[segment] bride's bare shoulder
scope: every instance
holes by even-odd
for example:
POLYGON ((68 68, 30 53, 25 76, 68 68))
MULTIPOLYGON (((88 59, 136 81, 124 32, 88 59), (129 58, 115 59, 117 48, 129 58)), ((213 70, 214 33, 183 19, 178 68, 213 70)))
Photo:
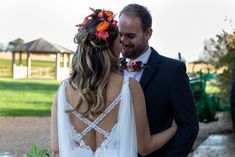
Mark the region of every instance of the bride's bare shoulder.
POLYGON ((134 79, 130 77, 129 80, 130 88, 133 90, 140 90, 141 88, 140 84, 139 83, 139 82, 134 79))
POLYGON ((112 82, 114 82, 116 84, 121 83, 123 80, 123 76, 121 74, 117 73, 111 73, 109 81, 112 82))

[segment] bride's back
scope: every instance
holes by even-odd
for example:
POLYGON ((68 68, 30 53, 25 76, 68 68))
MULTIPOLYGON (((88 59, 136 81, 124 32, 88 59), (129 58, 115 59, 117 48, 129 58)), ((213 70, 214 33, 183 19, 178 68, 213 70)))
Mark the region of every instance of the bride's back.
MULTIPOLYGON (((105 109, 113 103, 113 102, 117 97, 120 94, 123 82, 123 77, 119 74, 111 73, 106 89, 105 109)), ((115 125, 117 123, 119 110, 119 102, 120 104, 119 100, 117 104, 109 113, 104 113, 107 114, 97 125, 100 128, 109 133, 110 133, 112 129, 115 125)), ((86 145, 90 146, 93 151, 95 151, 98 147, 102 146, 101 145, 107 137, 106 137, 101 133, 93 128, 85 135, 83 136, 83 140, 86 144, 86 145)), ((70 112, 69 115, 72 124, 77 133, 82 133, 88 126, 88 124, 84 123, 80 118, 79 119, 75 113, 74 115, 75 112, 79 113, 83 113, 88 110, 88 105, 84 102, 82 102, 79 108, 74 112, 70 112)), ((73 89, 70 84, 67 84, 66 89, 66 93, 67 101, 71 107, 77 106, 76 105, 80 96, 81 96, 79 92, 73 89)), ((93 117, 88 116, 84 118, 88 120, 92 122, 98 118, 102 113, 98 114, 93 117)))

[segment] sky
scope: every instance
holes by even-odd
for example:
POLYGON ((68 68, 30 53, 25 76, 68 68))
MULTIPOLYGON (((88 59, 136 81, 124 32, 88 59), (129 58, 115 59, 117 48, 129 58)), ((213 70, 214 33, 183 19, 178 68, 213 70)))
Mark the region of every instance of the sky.
POLYGON ((179 52, 187 62, 195 61, 202 57, 204 40, 211 38, 215 38, 216 34, 221 34, 223 30, 230 32, 235 31, 235 0, 115 0, 117 1, 111 0, 0 0, 0 43, 5 45, 9 42, 17 38, 22 38, 26 42, 28 42, 39 38, 43 38, 51 42, 58 44, 74 51, 76 50, 76 45, 73 41, 73 38, 77 31, 77 27, 74 25, 81 23, 83 21, 84 17, 91 13, 88 7, 97 8, 102 8, 112 10, 117 14, 115 19, 118 19, 118 14, 122 8, 130 3, 138 3, 148 8, 152 16, 153 22, 152 26, 153 30, 153 34, 150 40, 149 44, 157 50, 161 54, 173 58, 177 58, 179 52))

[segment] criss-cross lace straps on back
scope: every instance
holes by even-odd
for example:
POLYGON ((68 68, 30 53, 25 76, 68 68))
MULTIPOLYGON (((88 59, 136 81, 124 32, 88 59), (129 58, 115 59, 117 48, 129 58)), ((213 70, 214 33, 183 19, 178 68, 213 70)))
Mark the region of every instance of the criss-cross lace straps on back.
MULTIPOLYGON (((75 111, 73 111, 73 114, 78 118, 84 123, 88 125, 80 134, 81 135, 79 140, 81 140, 87 133, 93 129, 94 129, 101 134, 106 138, 109 136, 109 132, 106 131, 98 126, 97 125, 112 111, 116 106, 120 100, 121 98, 121 92, 115 99, 104 111, 104 112, 99 115, 98 118, 97 118, 92 122, 86 118, 82 116, 79 112, 75 111)), ((72 110, 72 106, 68 104, 68 105, 72 110)))

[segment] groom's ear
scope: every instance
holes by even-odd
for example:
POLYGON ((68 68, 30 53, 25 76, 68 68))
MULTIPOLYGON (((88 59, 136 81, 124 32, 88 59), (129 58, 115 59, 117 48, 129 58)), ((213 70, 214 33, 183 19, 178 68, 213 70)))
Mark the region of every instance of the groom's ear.
POLYGON ((149 40, 152 34, 152 28, 151 27, 147 29, 146 28, 145 35, 146 40, 149 40))

